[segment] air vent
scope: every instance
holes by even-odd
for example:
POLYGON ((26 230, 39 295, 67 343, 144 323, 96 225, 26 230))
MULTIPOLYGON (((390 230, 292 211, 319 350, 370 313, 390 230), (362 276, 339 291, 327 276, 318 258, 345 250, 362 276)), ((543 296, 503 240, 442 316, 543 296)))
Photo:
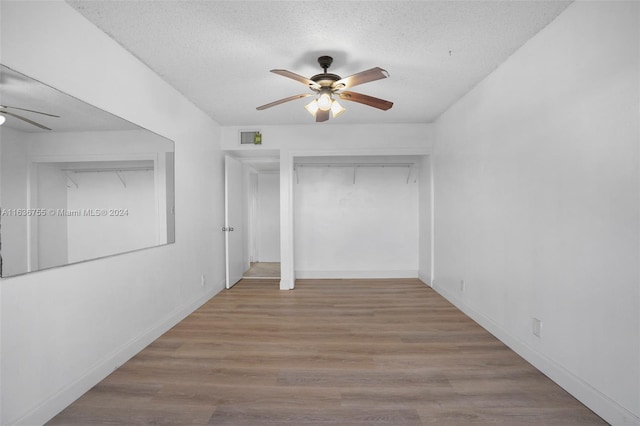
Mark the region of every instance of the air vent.
POLYGON ((262 136, 260 131, 240 131, 240 144, 258 145, 262 144, 262 136))

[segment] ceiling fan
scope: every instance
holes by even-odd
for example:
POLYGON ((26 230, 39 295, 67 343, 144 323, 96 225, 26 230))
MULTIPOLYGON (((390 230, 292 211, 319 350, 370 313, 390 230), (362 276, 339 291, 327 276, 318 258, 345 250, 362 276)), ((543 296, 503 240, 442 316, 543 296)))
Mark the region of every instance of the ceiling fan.
MULTIPOLYGON (((10 116, 18 119, 45 130, 53 130, 48 127, 27 118, 23 116, 7 110, 8 109, 18 110, 33 113, 39 114, 51 117, 59 118, 59 116, 51 114, 33 110, 23 108, 1 105, 0 106, 0 114, 10 116)), ((5 116, 0 116, 0 124, 4 123, 5 119, 5 116)))
POLYGON ((318 62, 323 69, 323 73, 307 78, 287 70, 273 69, 271 72, 300 82, 308 86, 313 92, 291 96, 257 107, 257 110, 263 110, 287 102, 311 96, 317 96, 314 100, 304 107, 316 118, 316 122, 328 121, 330 112, 334 118, 346 111, 333 97, 333 94, 343 100, 356 102, 383 110, 388 110, 393 106, 393 102, 358 93, 345 90, 360 84, 385 78, 389 76, 386 70, 376 67, 343 78, 335 74, 327 73, 327 70, 333 62, 333 58, 329 56, 322 56, 318 58, 318 62))

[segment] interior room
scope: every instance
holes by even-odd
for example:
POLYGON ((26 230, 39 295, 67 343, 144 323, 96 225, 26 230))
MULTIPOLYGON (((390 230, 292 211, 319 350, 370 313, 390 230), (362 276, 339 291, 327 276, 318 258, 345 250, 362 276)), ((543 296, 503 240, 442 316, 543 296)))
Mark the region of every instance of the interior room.
POLYGON ((406 2, 28 1, 0 0, 0 257, 0 425, 129 423, 148 424, 340 424, 640 424, 640 3, 633 1, 406 2), (181 383, 164 387, 133 368, 147 362, 162 379, 172 375, 181 383), (489 388, 505 399, 486 407, 480 397, 489 388), (246 380, 261 397, 238 391, 232 380, 246 380), (393 390, 373 389, 371 378, 389 381, 393 390), (489 349, 499 355, 480 362, 472 356, 489 349), (132 370, 133 388, 117 382, 132 370), (335 341, 357 350, 342 356, 335 341), (195 417, 171 417, 171 410, 195 417), (146 407, 137 411, 121 401, 146 407))

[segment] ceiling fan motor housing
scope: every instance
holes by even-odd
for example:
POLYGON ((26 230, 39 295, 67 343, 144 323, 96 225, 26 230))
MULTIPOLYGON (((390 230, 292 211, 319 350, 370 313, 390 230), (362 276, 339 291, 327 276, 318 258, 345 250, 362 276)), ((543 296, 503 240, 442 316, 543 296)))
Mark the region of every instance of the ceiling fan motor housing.
POLYGON ((325 73, 327 72, 325 71, 329 68, 333 61, 333 58, 329 56, 320 56, 318 59, 318 63, 320 64, 321 68, 323 68, 325 73))
POLYGON ((332 83, 341 79, 342 78, 338 75, 330 73, 327 73, 327 70, 333 62, 333 58, 329 56, 322 56, 318 58, 318 62, 325 72, 313 76, 309 79, 323 87, 331 87, 332 83))
POLYGON ((318 74, 311 77, 310 80, 311 80, 316 83, 323 87, 329 87, 333 84, 332 83, 341 79, 341 77, 335 74, 327 73, 321 73, 323 74, 318 74))

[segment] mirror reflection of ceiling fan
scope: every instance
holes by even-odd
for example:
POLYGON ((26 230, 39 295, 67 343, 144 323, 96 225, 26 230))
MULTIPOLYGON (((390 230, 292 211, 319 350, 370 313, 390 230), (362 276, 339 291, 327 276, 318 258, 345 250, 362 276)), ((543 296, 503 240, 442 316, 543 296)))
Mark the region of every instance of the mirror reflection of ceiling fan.
POLYGON ((13 117, 28 123, 39 128, 46 130, 52 130, 52 129, 28 118, 14 112, 8 111, 8 109, 15 110, 23 111, 31 113, 39 114, 51 117, 59 118, 59 116, 57 115, 47 113, 23 108, 8 106, 4 105, 0 105, 0 124, 4 123, 5 119, 4 115, 13 117))

